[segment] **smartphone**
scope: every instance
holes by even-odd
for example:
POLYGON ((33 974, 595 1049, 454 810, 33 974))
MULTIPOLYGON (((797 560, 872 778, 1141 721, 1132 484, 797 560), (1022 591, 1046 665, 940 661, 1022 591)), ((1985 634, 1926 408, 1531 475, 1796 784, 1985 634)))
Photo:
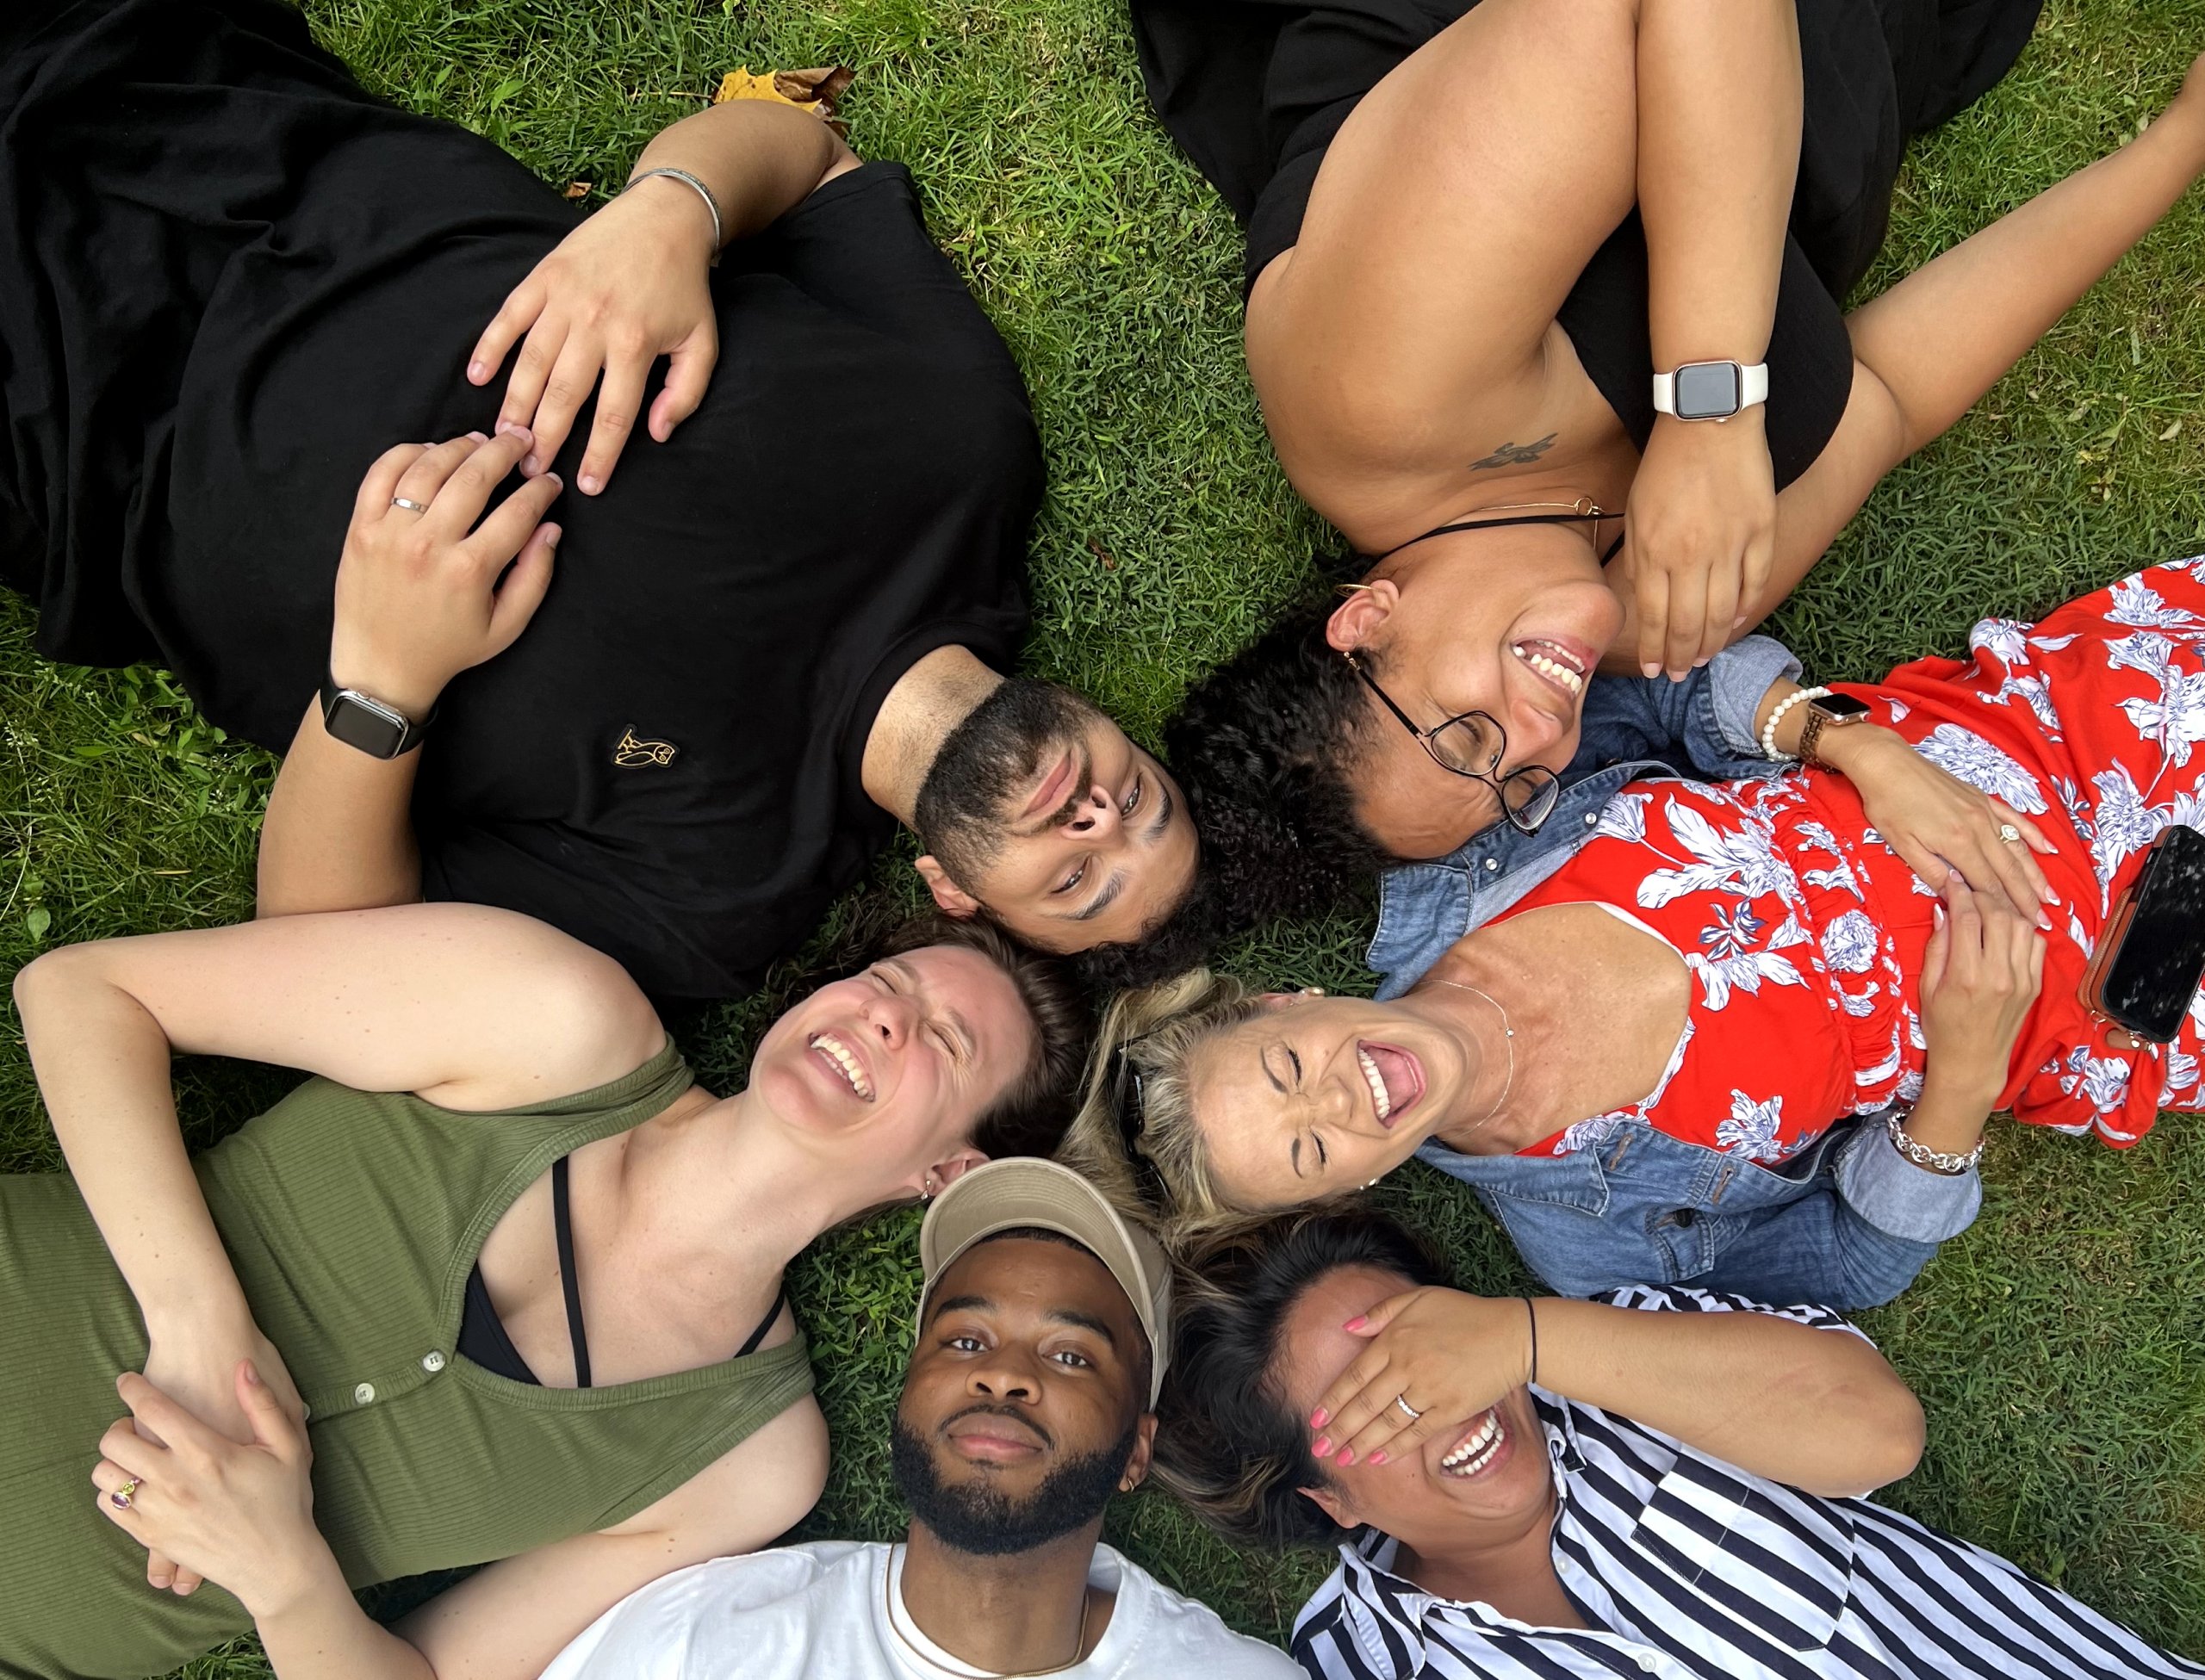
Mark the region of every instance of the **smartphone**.
POLYGON ((2170 823, 2153 841, 2139 875, 2117 905, 2082 983, 2082 1001, 2140 1041, 2172 1042, 2205 974, 2205 834, 2187 826, 2170 823))

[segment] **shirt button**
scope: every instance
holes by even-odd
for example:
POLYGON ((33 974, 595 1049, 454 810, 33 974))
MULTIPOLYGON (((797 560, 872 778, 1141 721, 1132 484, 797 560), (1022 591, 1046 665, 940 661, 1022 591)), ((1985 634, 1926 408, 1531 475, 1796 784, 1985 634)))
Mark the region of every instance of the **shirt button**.
POLYGON ((373 1402, 376 1397, 376 1390, 372 1383, 362 1382, 357 1386, 353 1392, 353 1398, 357 1404, 365 1405, 373 1402))
POLYGON ((1500 863, 1497 858, 1489 858, 1485 860, 1484 867, 1488 871, 1497 871, 1500 867, 1500 863))
POLYGON ((423 1369, 432 1374, 438 1373, 444 1367, 446 1362, 445 1356, 439 1351, 433 1350, 425 1355, 420 1362, 423 1369))

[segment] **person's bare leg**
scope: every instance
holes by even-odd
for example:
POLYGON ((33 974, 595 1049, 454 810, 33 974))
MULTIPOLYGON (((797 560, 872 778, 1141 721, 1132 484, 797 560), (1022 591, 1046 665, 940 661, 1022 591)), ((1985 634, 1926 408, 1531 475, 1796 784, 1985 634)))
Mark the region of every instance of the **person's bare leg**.
POLYGON ((2049 189, 1922 267, 1848 317, 1856 358, 1854 392, 1837 432, 1811 468, 1779 495, 1775 565, 1765 587, 1749 605, 1749 623, 1765 616, 1789 593, 1891 468, 1949 428, 2169 210, 2205 168, 2205 59, 2199 59, 2168 109, 2136 139, 2049 189))

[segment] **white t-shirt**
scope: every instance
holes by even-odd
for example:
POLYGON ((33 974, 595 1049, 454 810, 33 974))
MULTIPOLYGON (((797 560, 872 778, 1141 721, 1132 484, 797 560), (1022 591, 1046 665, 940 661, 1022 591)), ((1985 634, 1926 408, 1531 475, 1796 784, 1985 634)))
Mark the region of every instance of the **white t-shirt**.
MULTIPOLYGON (((978 1671, 929 1642, 904 1612, 900 1592, 890 1593, 891 1553, 899 1578, 903 1548, 880 1544, 829 1541, 708 1561, 666 1576, 628 1596, 584 1631, 545 1670, 540 1680, 786 1680, 823 1675, 835 1680, 951 1680, 978 1671), (887 1623, 893 1603, 898 1633, 887 1623)), ((1088 1660, 1062 1673, 1065 1680, 1135 1680, 1136 1677, 1202 1676, 1203 1680, 1302 1680, 1301 1669, 1277 1649, 1231 1632, 1208 1607, 1172 1592, 1108 1546, 1096 1547, 1089 1584, 1116 1594, 1112 1619, 1088 1660)))

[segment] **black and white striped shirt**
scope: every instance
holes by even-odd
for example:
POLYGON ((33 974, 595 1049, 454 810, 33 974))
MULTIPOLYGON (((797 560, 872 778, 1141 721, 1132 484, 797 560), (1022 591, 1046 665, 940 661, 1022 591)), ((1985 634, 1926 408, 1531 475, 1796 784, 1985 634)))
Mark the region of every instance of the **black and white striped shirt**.
MULTIPOLYGON (((1655 1430, 1535 1388, 1533 1397, 1560 1491, 1551 1552, 1559 1578, 1593 1631, 1536 1627, 1506 1618, 1485 1603, 1439 1598, 1391 1572, 1397 1543, 1375 1531, 1341 1550, 1343 1562, 1296 1619, 1292 1652, 1318 1680, 2170 1680, 2205 1677, 2205 1665, 2165 1653, 2000 1558, 1863 1500, 1820 1498, 1741 1471, 1655 1430)), ((1604 1298, 1614 1305, 1654 1311, 1773 1311, 1737 1298, 1681 1288, 1627 1288, 1604 1298)), ((1821 1308, 1798 1307, 1780 1316, 1841 1332, 1851 1327, 1821 1308)))

